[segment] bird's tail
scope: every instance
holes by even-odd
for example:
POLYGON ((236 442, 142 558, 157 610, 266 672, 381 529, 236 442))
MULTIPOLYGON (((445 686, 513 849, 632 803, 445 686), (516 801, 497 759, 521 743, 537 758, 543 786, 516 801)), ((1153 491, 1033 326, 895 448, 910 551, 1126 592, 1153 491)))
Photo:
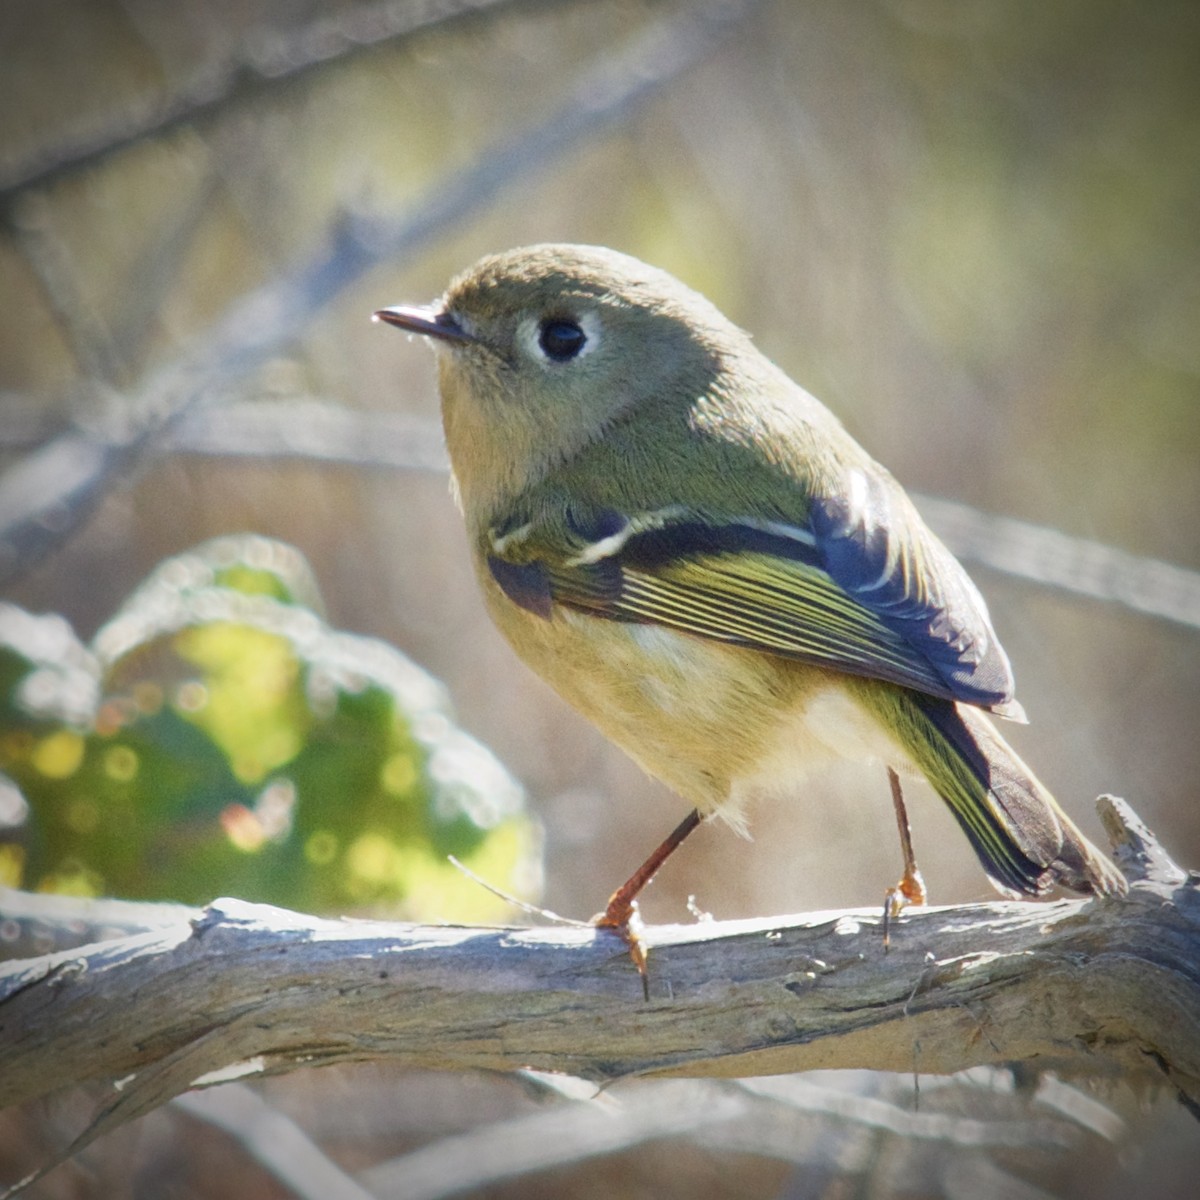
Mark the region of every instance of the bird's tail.
POLYGON ((987 715, 976 707, 889 687, 886 696, 877 692, 874 700, 896 706, 892 711, 905 748, 953 813, 969 839, 994 886, 1003 893, 1041 895, 1056 884, 1081 893, 1118 894, 1127 891, 1127 883, 1108 858, 1087 840, 1021 759, 1002 738, 987 715))

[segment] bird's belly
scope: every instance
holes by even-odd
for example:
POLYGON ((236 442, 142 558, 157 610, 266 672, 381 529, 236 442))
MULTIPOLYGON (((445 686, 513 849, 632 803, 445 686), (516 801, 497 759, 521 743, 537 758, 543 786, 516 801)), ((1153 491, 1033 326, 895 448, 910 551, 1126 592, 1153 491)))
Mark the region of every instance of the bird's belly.
POLYGON ((526 661, 572 704, 647 770, 705 813, 717 813, 735 827, 744 827, 744 809, 753 799, 786 794, 804 773, 839 759, 881 759, 902 768, 908 766, 904 753, 841 685, 846 677, 823 669, 700 638, 659 626, 621 623, 558 609, 550 621, 527 614, 506 603, 492 608, 503 633, 511 619, 536 623, 515 642, 526 661))
POLYGON ((730 812, 741 815, 752 802, 787 798, 795 792, 797 781, 814 769, 840 760, 881 762, 906 775, 921 775, 905 749, 855 700, 849 691, 833 682, 812 691, 799 706, 781 716, 772 744, 752 768, 732 781, 730 812))

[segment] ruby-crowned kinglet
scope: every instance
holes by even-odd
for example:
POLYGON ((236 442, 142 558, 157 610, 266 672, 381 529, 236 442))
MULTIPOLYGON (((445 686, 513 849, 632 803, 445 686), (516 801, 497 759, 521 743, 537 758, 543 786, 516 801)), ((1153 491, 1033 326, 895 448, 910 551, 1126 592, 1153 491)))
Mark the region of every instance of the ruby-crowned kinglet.
MULTIPOLYGON (((869 457, 825 408, 784 374, 706 300, 669 275, 607 248, 544 244, 486 258, 458 277, 435 307, 381 309, 378 319, 430 338, 437 349, 446 442, 478 574, 491 616, 520 656, 647 770, 692 803, 698 811, 609 905, 608 924, 624 924, 633 894, 701 817, 717 814, 738 828, 751 801, 795 796, 801 773, 834 758, 875 758, 901 774, 924 775, 953 812, 999 892, 1038 895, 1057 883, 1080 892, 1118 893, 1126 884, 1110 862, 1090 844, 997 731, 987 713, 1022 720, 1010 669, 979 592, 888 472, 869 457)), ((923 889, 907 848, 902 896, 923 900, 923 889)))

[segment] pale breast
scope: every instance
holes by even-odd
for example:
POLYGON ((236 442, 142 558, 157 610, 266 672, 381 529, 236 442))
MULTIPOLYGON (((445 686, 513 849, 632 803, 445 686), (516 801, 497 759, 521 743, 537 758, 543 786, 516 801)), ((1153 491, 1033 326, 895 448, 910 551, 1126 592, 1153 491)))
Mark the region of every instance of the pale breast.
POLYGON ((485 580, 492 615, 521 657, 565 698, 648 771, 705 813, 717 813, 736 828, 744 828, 744 810, 753 799, 797 788, 804 774, 837 759, 881 759, 902 768, 908 765, 902 752, 855 701, 836 687, 839 676, 822 669, 670 630, 662 626, 617 622, 558 608, 550 620, 519 609, 485 580))

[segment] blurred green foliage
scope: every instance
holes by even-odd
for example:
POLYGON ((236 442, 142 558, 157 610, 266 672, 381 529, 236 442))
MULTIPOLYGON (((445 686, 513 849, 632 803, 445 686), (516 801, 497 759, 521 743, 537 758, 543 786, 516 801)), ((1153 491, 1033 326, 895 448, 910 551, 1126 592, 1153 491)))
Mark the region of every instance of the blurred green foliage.
POLYGON ((502 888, 527 896, 540 885, 539 830, 524 812, 522 792, 491 754, 453 725, 441 685, 387 644, 330 630, 320 616, 320 598, 305 561, 294 549, 263 537, 220 538, 162 564, 85 647, 63 619, 0 605, 0 769, 8 778, 0 811, 0 883, 52 892, 205 902, 220 893, 312 910, 382 909, 417 919, 482 920, 498 916, 503 904, 445 861, 451 853, 502 888))

